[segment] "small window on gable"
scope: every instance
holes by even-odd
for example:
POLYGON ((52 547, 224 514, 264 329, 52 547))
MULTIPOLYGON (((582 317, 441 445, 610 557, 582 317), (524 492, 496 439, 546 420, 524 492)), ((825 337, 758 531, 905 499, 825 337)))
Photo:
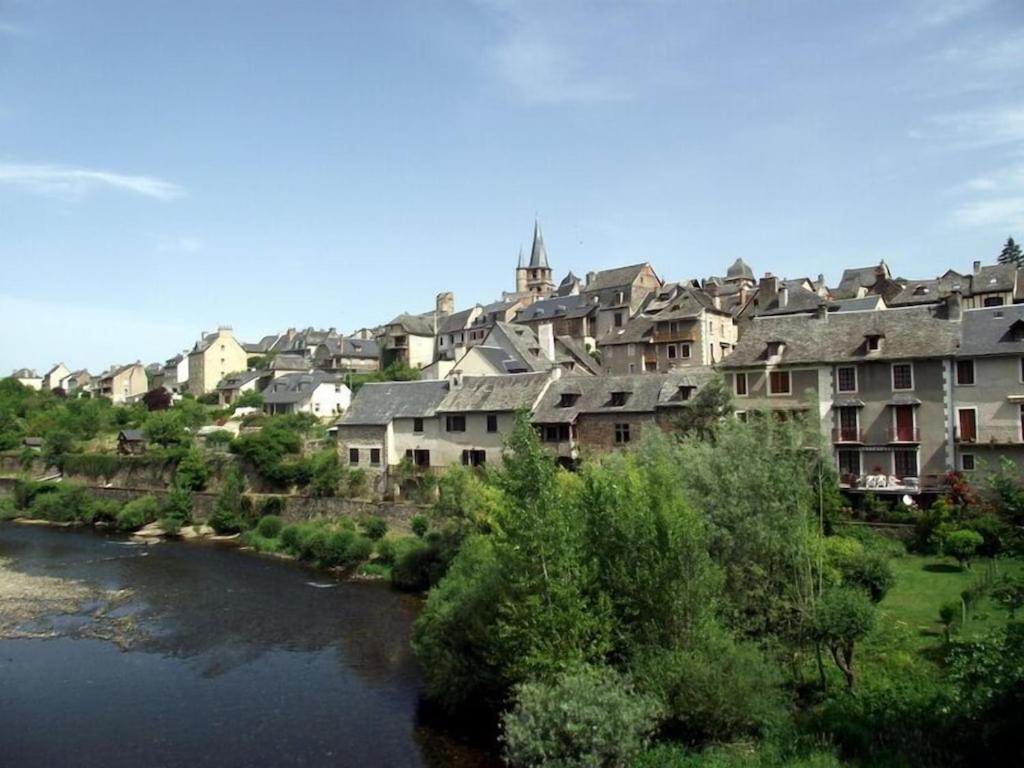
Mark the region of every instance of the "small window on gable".
POLYGON ((575 393, 564 392, 560 396, 559 407, 572 407, 578 399, 579 395, 575 393))
POLYGON ((620 407, 625 405, 631 393, 624 391, 611 392, 610 405, 613 407, 620 407))
POLYGON ((682 401, 687 401, 691 399, 692 394, 694 390, 694 387, 687 385, 683 385, 678 387, 678 399, 682 401))
POLYGON ((883 336, 876 334, 871 334, 866 336, 866 347, 869 352, 879 351, 881 347, 883 336))
POLYGON ((1013 340, 1018 341, 1024 340, 1024 321, 1018 320, 1010 325, 1010 336, 1013 340))
POLYGON ((781 341, 769 341, 767 344, 767 352, 769 357, 776 357, 782 354, 786 345, 781 341))

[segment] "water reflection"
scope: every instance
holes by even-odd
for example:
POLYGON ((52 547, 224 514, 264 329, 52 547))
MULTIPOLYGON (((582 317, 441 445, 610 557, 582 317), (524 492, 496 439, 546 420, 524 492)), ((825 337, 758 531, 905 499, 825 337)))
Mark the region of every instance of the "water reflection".
POLYGON ((122 653, 108 643, 88 640, 0 641, 0 754, 19 757, 11 765, 61 765, 63 748, 73 749, 76 765, 291 765, 493 765, 490 756, 455 743, 441 731, 417 720, 421 689, 409 645, 411 626, 419 607, 417 600, 375 584, 343 583, 324 589, 308 585, 328 581, 300 567, 209 545, 163 544, 142 548, 92 534, 0 525, 0 554, 23 572, 77 579, 108 589, 132 589, 131 603, 119 609, 134 617, 140 630, 129 653, 122 653), (157 760, 144 750, 160 749, 157 760))

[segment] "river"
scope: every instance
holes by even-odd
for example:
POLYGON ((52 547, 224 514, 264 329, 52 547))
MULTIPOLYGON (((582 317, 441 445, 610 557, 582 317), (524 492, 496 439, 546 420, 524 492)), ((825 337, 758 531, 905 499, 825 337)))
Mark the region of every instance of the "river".
POLYGON ((425 714, 420 677, 410 647, 411 626, 421 605, 418 599, 373 583, 339 582, 298 565, 247 554, 222 545, 169 542, 147 547, 90 532, 0 524, 0 555, 7 578, 8 631, 17 623, 17 633, 0 634, 0 764, 20 768, 151 766, 355 766, 472 768, 497 765, 490 748, 470 746, 425 714), (38 586, 60 592, 71 607, 52 605, 14 621, 14 609, 38 586))

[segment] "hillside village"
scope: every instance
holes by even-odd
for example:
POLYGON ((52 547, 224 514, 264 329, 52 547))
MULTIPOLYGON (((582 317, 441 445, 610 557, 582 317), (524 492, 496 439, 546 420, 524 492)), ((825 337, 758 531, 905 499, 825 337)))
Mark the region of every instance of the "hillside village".
POLYGON ((224 407, 258 404, 268 415, 308 413, 330 427, 343 464, 371 472, 381 489, 400 464, 419 469, 490 463, 498 458, 517 411, 527 410, 545 445, 568 467, 588 452, 613 450, 636 442, 649 429, 669 430, 705 385, 720 376, 732 395, 737 419, 767 410, 779 418, 814 411, 833 450, 841 486, 847 491, 912 495, 938 489, 948 471, 976 472, 1007 459, 1024 466, 1024 291, 1019 248, 1010 240, 997 264, 975 261, 970 269, 907 279, 884 263, 845 268, 838 284, 829 287, 823 277, 780 278, 737 259, 719 275, 671 281, 646 262, 557 279, 537 221, 529 252, 519 254, 513 289, 494 301, 460 309, 452 292, 439 293, 430 311, 403 314, 346 335, 334 329, 294 328, 253 341, 238 339, 230 327, 219 327, 162 363, 121 363, 95 375, 58 363, 42 375, 25 368, 11 375, 29 388, 105 397, 117 405, 135 403, 155 389, 224 407))

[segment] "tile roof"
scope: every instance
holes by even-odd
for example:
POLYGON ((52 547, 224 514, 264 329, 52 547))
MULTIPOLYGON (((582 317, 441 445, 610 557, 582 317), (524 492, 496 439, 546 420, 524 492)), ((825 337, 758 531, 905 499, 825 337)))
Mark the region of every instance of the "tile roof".
POLYGON ((407 334, 419 336, 429 336, 431 337, 435 335, 435 312, 429 312, 422 315, 414 315, 406 313, 402 313, 385 325, 387 326, 399 325, 407 334))
POLYGON ((265 371, 257 371, 253 370, 227 376, 218 383, 216 387, 217 390, 230 390, 237 389, 251 381, 260 377, 266 373, 265 371))
POLYGON ((755 318, 747 327, 734 350, 720 365, 723 369, 766 365, 768 342, 784 342, 779 364, 816 364, 871 359, 909 359, 947 356, 955 352, 959 343, 960 323, 946 319, 944 312, 932 307, 914 307, 870 312, 831 312, 826 319, 805 315, 755 318), (884 337, 881 350, 867 353, 865 340, 870 334, 884 337))
POLYGON ((324 384, 342 384, 344 379, 321 371, 315 371, 311 373, 292 373, 281 376, 273 380, 263 392, 264 403, 297 403, 309 399, 317 388, 324 384))
POLYGON ((520 374, 474 377, 461 377, 461 385, 457 385, 454 381, 450 383, 448 392, 436 409, 436 413, 482 412, 504 412, 532 408, 537 399, 549 382, 549 375, 545 373, 525 373, 520 374))
POLYGON ((710 368, 695 367, 666 373, 647 373, 597 377, 575 376, 562 376, 550 385, 535 409, 533 421, 540 424, 574 423, 580 414, 654 413, 658 408, 684 407, 686 401, 682 400, 679 393, 681 387, 698 389, 715 375, 710 368), (612 394, 627 393, 625 403, 620 406, 612 405, 612 394), (563 406, 563 394, 575 396, 570 404, 563 406))
POLYGON ((628 287, 634 282, 647 264, 647 262, 597 272, 592 280, 580 289, 582 293, 593 292, 613 288, 628 287))
POLYGON ((336 423, 340 426, 386 425, 395 418, 424 418, 433 416, 446 395, 448 390, 448 382, 444 380, 429 380, 425 381, 368 383, 363 385, 353 397, 349 408, 345 415, 336 423))
POLYGON ((994 292, 1015 291, 1018 280, 1018 271, 1014 264, 998 264, 982 267, 970 277, 970 295, 988 292, 994 292))
POLYGON ((959 354, 966 357, 977 356, 1002 355, 1024 356, 1024 327, 1015 324, 1024 322, 1024 305, 1010 305, 1006 306, 969 310, 963 312, 962 325, 962 339, 959 354))

